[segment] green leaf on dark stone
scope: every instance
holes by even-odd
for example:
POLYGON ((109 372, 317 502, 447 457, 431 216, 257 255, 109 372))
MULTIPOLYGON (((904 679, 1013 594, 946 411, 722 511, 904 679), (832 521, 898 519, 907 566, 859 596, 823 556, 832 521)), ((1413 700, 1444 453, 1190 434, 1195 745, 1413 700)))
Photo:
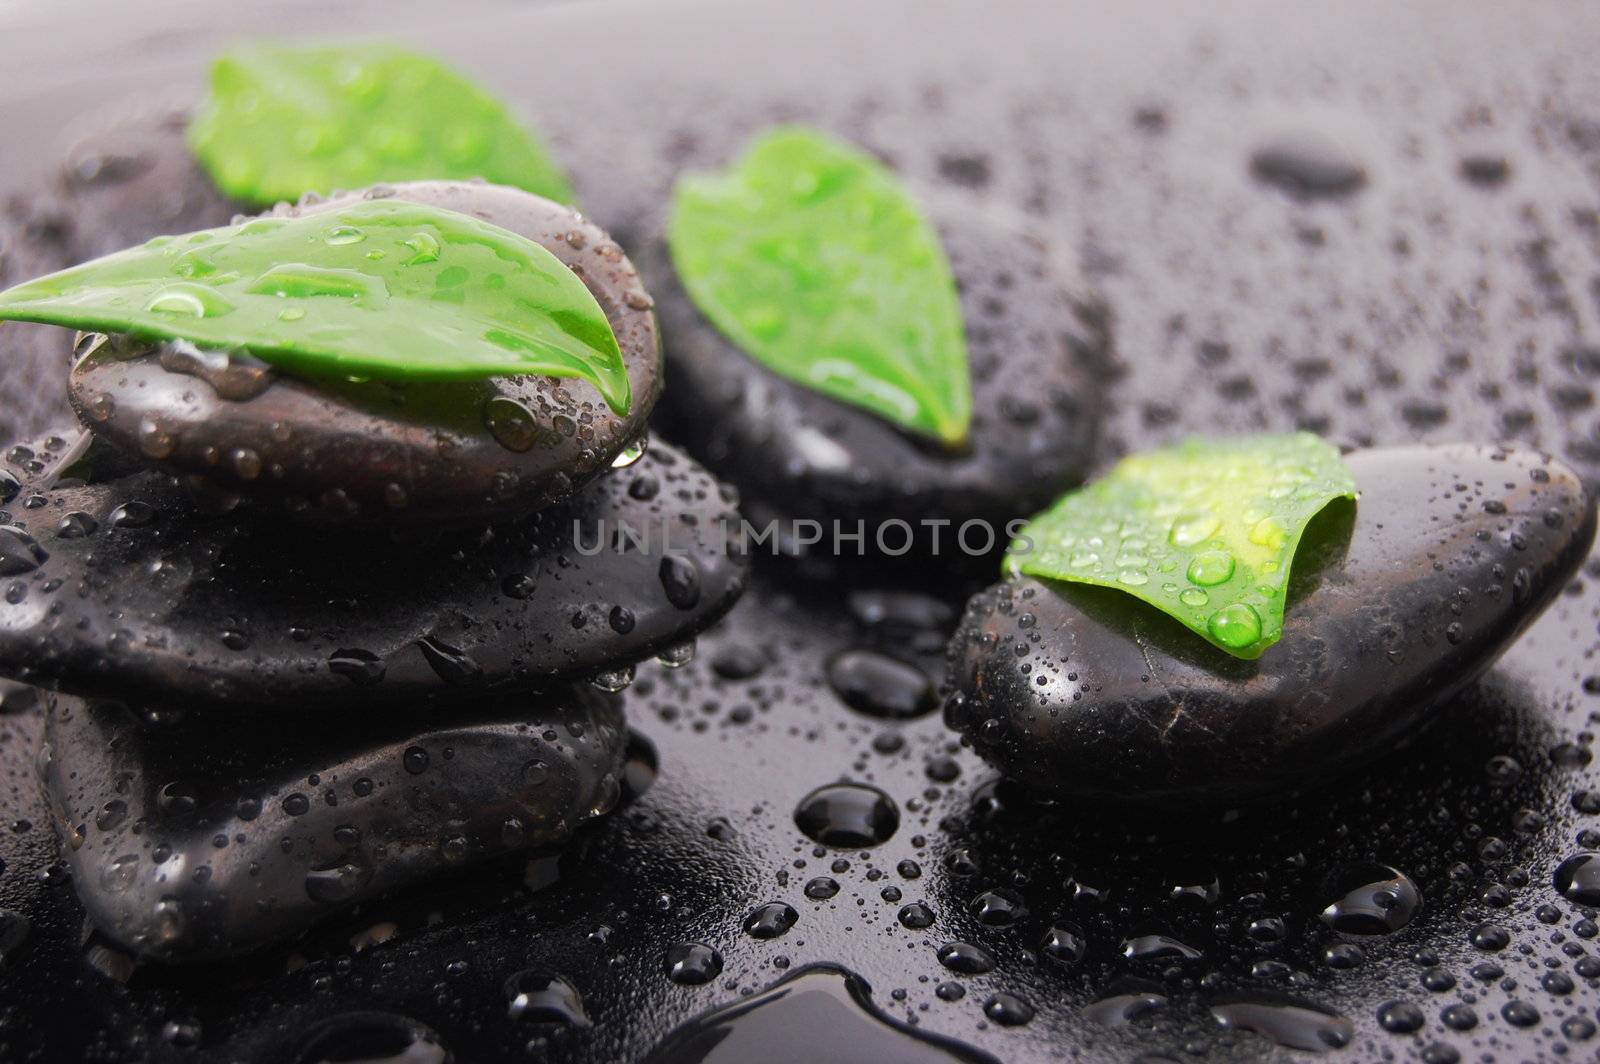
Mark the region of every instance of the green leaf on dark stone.
POLYGON ((189 129, 190 148, 221 190, 233 198, 259 204, 298 200, 304 193, 359 189, 379 182, 480 177, 569 204, 573 196, 565 177, 533 135, 511 118, 502 104, 472 82, 433 58, 384 44, 296 47, 254 44, 234 49, 212 64, 209 93, 189 129))
POLYGON ((613 411, 626 412, 632 402, 626 367, 606 315, 580 279, 548 250, 525 237, 464 214, 398 200, 378 199, 292 217, 262 217, 229 226, 151 242, 0 291, 0 317, 159 340, 185 340, 205 349, 245 349, 266 361, 301 374, 413 379, 456 379, 508 375, 542 375, 583 379, 593 385, 613 411))
POLYGON ((1336 498, 1356 498, 1355 485, 1336 448, 1309 433, 1193 441, 1124 459, 1101 480, 1067 495, 1028 524, 1013 543, 1005 563, 1007 572, 1120 589, 1158 608, 1220 648, 1240 658, 1256 658, 1282 636, 1285 589, 1294 555, 1308 522, 1336 498))
POLYGON ((667 234, 674 265, 694 303, 723 334, 764 367, 844 402, 857 405, 910 430, 956 445, 965 439, 972 414, 966 338, 954 281, 939 239, 900 184, 881 164, 848 146, 811 130, 784 126, 763 136, 725 173, 685 175, 677 182, 667 234))

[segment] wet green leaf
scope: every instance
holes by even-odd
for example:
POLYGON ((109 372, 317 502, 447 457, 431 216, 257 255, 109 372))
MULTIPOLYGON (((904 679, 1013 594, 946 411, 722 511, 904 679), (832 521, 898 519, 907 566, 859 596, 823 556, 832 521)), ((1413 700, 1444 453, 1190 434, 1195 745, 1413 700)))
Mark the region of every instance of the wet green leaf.
POLYGON ((1295 550, 1309 521, 1335 498, 1355 498, 1355 484, 1335 448, 1311 434, 1297 434, 1194 441, 1124 459, 1104 478, 1059 500, 1053 507, 1032 519, 1012 545, 1005 564, 1008 572, 1121 589, 1160 609, 1228 653, 1250 660, 1278 641, 1282 632, 1285 590, 1295 550))
POLYGON ((627 411, 631 392, 622 356, 605 314, 583 283, 548 250, 524 237, 461 213, 381 198, 293 217, 261 217, 239 224, 155 241, 0 291, 0 317, 157 339, 186 340, 210 349, 246 349, 264 360, 303 374, 416 379, 467 378, 518 374, 581 378, 593 384, 614 411, 627 411))
POLYGON ((220 57, 211 69, 210 90, 188 131, 191 149, 221 190, 233 198, 260 204, 298 200, 304 193, 359 189, 379 182, 480 177, 571 204, 571 187, 534 136, 511 118, 503 105, 476 85, 433 58, 383 44, 295 47, 255 44, 241 47, 220 57))
POLYGON ((952 273, 937 237, 895 178, 880 164, 852 148, 813 131, 785 127, 765 135, 726 173, 686 175, 678 180, 667 234, 674 263, 690 296, 709 320, 745 353, 769 369, 912 430, 954 444, 965 440, 972 411, 964 329, 952 273))

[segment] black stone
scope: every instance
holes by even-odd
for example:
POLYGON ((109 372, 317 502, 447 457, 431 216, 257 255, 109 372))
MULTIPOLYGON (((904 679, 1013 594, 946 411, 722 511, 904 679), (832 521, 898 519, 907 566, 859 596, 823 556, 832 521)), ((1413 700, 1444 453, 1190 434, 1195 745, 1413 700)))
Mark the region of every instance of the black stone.
POLYGON ((1282 640, 1255 662, 1231 658, 1153 609, 1118 591, 1027 579, 1004 582, 975 596, 950 650, 951 680, 958 693, 946 704, 947 721, 970 738, 979 753, 1010 776, 1041 790, 1085 797, 1149 802, 1236 801, 1312 783, 1386 752, 1486 669, 1564 587, 1586 555, 1595 531, 1595 507, 1575 473, 1532 451, 1450 446, 1362 451, 1347 457, 1362 497, 1357 507, 1335 502, 1312 523, 1295 559, 1282 640), (1018 624, 1024 613, 1037 619, 1029 628, 1018 624))
MULTIPOLYGON (((604 232, 569 208, 512 188, 465 182, 417 182, 376 188, 362 194, 441 207, 481 218, 543 245, 584 281, 606 314, 622 350, 633 392, 628 414, 614 415, 588 382, 544 376, 511 376, 462 381, 405 382, 291 377, 246 354, 208 353, 180 343, 147 344, 124 340, 97 343, 72 367, 69 396, 83 424, 138 456, 194 478, 197 485, 225 497, 247 496, 294 517, 320 520, 449 524, 522 514, 563 500, 609 468, 627 446, 640 440, 661 386, 660 346, 651 304, 630 261, 604 232)), ((281 216, 316 215, 360 201, 350 195, 271 212, 281 216)))
POLYGON ((92 124, 68 149, 57 175, 57 188, 65 212, 71 223, 69 242, 75 260, 81 261, 117 252, 159 235, 225 225, 246 206, 227 200, 197 163, 184 140, 190 116, 186 109, 143 102, 96 116, 92 124))
POLYGON ((446 718, 417 707, 394 710, 379 718, 280 717, 270 726, 271 742, 252 741, 239 718, 191 713, 169 723, 152 722, 120 704, 57 698, 47 724, 44 774, 51 806, 76 891, 91 921, 109 939, 139 954, 176 962, 233 955, 294 936, 325 917, 370 898, 485 858, 564 843, 579 825, 612 809, 619 797, 626 733, 618 700, 584 684, 479 701, 446 718))
POLYGON ((52 488, 41 479, 63 456, 40 445, 27 460, 8 455, 5 464, 44 505, 11 508, 12 525, 0 527, 0 562, 6 573, 0 609, 0 673, 73 693, 169 704, 250 704, 288 712, 319 707, 347 711, 420 699, 452 700, 625 666, 684 642, 724 613, 743 588, 745 567, 726 550, 725 530, 737 520, 713 478, 668 446, 656 446, 634 465, 593 482, 572 500, 512 525, 401 537, 364 529, 319 530, 269 521, 242 511, 217 515, 166 473, 135 467, 118 450, 99 443, 52 488), (64 539, 57 531, 64 515, 77 510, 99 521, 93 533, 64 539), (660 493, 642 502, 628 489, 642 477, 662 484, 660 493), (136 502, 149 509, 140 523, 111 520, 136 502), (668 549, 678 576, 669 586, 659 576, 668 549), (621 629, 607 620, 619 606, 634 619, 621 629), (694 602, 681 593, 693 571, 694 602), (624 550, 614 540, 621 531, 631 532, 624 550))
MULTIPOLYGON (((959 284, 970 353, 974 409, 969 448, 951 455, 868 412, 776 375, 742 353, 696 310, 679 284, 664 248, 656 247, 640 260, 657 302, 668 355, 669 388, 662 404, 661 428, 743 492, 773 507, 778 515, 844 524, 846 533, 865 520, 864 552, 879 554, 878 525, 891 520, 909 521, 917 535, 912 551, 931 553, 957 555, 960 525, 974 519, 990 522, 994 538, 987 550, 1004 549, 1005 521, 1036 510, 1081 479, 1091 460, 1103 392, 1111 372, 1106 325, 1081 279, 1067 275, 1056 250, 958 196, 929 203, 959 284), (927 520, 950 522, 936 531, 921 525, 927 520)), ((885 530, 881 549, 902 554, 907 536, 896 526, 885 530)), ((974 527, 965 536, 972 549, 983 552, 989 534, 974 527)), ((849 541, 844 551, 861 552, 849 541)))

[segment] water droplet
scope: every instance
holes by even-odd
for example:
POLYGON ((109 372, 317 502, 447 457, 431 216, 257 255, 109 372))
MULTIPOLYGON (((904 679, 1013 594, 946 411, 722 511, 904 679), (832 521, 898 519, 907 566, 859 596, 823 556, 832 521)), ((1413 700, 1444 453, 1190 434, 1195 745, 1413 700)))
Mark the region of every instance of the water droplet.
POLYGON ((749 914, 743 924, 743 931, 754 938, 764 940, 780 937, 789 931, 799 920, 799 912, 787 903, 771 902, 758 907, 749 914))
POLYGON ((1121 951, 1124 957, 1134 961, 1169 960, 1194 960, 1203 957, 1202 952, 1172 937, 1158 934, 1130 937, 1121 944, 1121 951))
POLYGON ((1404 1001, 1391 1001, 1379 1008, 1377 1015, 1378 1022, 1383 1029, 1391 1033, 1404 1034, 1413 1033, 1423 1027, 1425 1020, 1422 1010, 1413 1003, 1404 1001))
POLYGON ((1221 521, 1209 513, 1200 512, 1181 515, 1173 521, 1168 537, 1170 543, 1179 547, 1193 547, 1212 537, 1220 527, 1221 521))
POLYGON ((1067 923, 1060 923, 1051 927, 1044 937, 1039 951, 1050 960, 1063 965, 1074 965, 1081 961, 1087 952, 1088 944, 1087 937, 1078 925, 1067 923))
POLYGON ((635 676, 634 666, 625 666, 621 668, 605 671, 595 674, 591 679, 591 684, 601 690, 612 693, 618 692, 626 689, 633 683, 635 676))
POLYGON ((224 316, 235 309, 234 305, 214 289, 191 283, 179 283, 163 287, 153 294, 143 307, 147 311, 180 317, 201 318, 212 318, 224 316))
POLYGON ((1281 522, 1275 517, 1269 516, 1258 521, 1251 527, 1248 536, 1250 542, 1273 551, 1280 550, 1286 541, 1287 533, 1281 522))
POLYGON ((658 571, 659 579, 668 600, 673 606, 683 610, 693 609, 700 601, 700 572, 692 559, 675 554, 662 557, 658 571))
POLYGON ((1591 906, 1600 906, 1600 854, 1584 852, 1568 858, 1559 865, 1554 874, 1554 888, 1566 898, 1580 905, 1591 906))
POLYGON ((723 962, 721 954, 710 946, 700 943, 686 942, 673 945, 667 950, 664 965, 667 976, 674 983, 687 986, 702 985, 715 979, 722 972, 723 962))
POLYGON ((669 669, 677 669, 689 664, 693 661, 697 650, 697 643, 692 639, 669 647, 657 654, 657 660, 660 664, 669 669))
POLYGON ((356 226, 341 224, 332 227, 324 231, 324 242, 331 246, 345 246, 361 242, 366 239, 365 233, 356 226))
POLYGON ((1168 999, 1159 987, 1147 987, 1141 981, 1122 979, 1112 984, 1107 994, 1084 1008, 1081 1014, 1085 1020, 1102 1026, 1115 1027, 1125 1026, 1162 1009, 1167 1005, 1168 999))
POLYGON ((381 681, 386 673, 386 663, 374 653, 358 648, 338 649, 328 660, 328 667, 332 672, 345 677, 360 686, 370 686, 381 681))
POLYGON ((1191 562, 1186 572, 1186 577, 1191 583, 1205 587, 1218 585, 1228 580, 1233 574, 1235 567, 1235 561, 1231 553, 1224 551, 1207 551, 1196 556, 1191 562))
POLYGON ((647 450, 648 438, 642 436, 626 445, 616 456, 611 463, 612 469, 622 469, 631 466, 643 458, 647 450))
POLYGON ((922 670, 883 654, 867 650, 845 650, 833 656, 827 665, 827 679, 836 694, 852 709, 869 716, 887 719, 909 719, 928 713, 938 705, 933 683, 922 670))
POLYGON ((794 814, 796 824, 806 836, 826 846, 852 849, 876 846, 888 840, 899 826, 899 811, 892 799, 878 788, 856 783, 838 783, 817 788, 801 800, 794 814))
POLYGON ((441 250, 438 240, 427 232, 418 232, 411 237, 403 241, 403 245, 412 250, 414 255, 405 260, 405 265, 418 265, 437 261, 441 250))
POLYGON ((536 1023, 555 1024, 578 1029, 590 1028, 592 1024, 584 1009, 581 995, 569 982, 557 975, 538 970, 528 970, 512 976, 504 986, 509 1002, 509 1014, 512 1019, 536 1023))
POLYGON ((995 961, 992 955, 981 947, 964 942, 957 941, 944 944, 939 948, 936 955, 939 963, 949 970, 962 974, 974 975, 987 973, 995 968, 995 961))
POLYGON ((1313 1052, 1326 1052, 1347 1046, 1354 1034, 1354 1026, 1349 1020, 1307 1007, 1278 1003, 1252 1002, 1238 1002, 1214 1005, 1210 1011, 1221 1026, 1254 1032, 1270 1039, 1287 1048, 1313 1052))
POLYGON ((983 1004, 983 1012, 990 1020, 1003 1026, 1016 1026, 1028 1023, 1036 1015, 1033 1007, 1014 995, 1006 992, 998 992, 991 995, 983 1004))
POLYGON ((485 406, 485 424, 495 440, 508 450, 517 453, 525 453, 534 447, 544 434, 535 415, 526 405, 519 401, 505 396, 495 396, 485 406))
POLYGON ((931 926, 935 920, 935 915, 932 909, 926 904, 922 902, 915 902, 904 905, 898 912, 897 919, 902 926, 911 930, 920 930, 931 926))
MULTIPOLYGON (((741 997, 685 1024, 648 1055, 649 1064, 745 1064, 771 1056, 813 1061, 913 1064, 992 1064, 994 1057, 891 1018, 873 1006, 870 987, 856 975, 835 965, 809 965, 753 996, 741 997)), ((940 998, 955 1001, 961 994, 941 990, 940 998)))
POLYGON ((969 902, 968 910, 979 922, 989 926, 1010 926, 1027 915, 1027 908, 1021 895, 1016 891, 1002 887, 980 893, 969 902))
POLYGON ((99 528, 98 523, 92 515, 82 511, 72 511, 63 516, 56 529, 56 534, 59 538, 68 539, 82 538, 92 534, 99 528))
POLYGON ((1254 608, 1247 603, 1234 603, 1213 613, 1208 622, 1208 630, 1216 641, 1226 647, 1237 648, 1249 647, 1260 639, 1262 632, 1260 616, 1254 608))
POLYGON ((434 636, 427 636, 417 641, 416 645, 434 672, 447 684, 453 686, 475 686, 483 681, 483 667, 466 652, 434 636))
POLYGON ((1340 933, 1355 935, 1381 935, 1393 933, 1406 926, 1421 909, 1422 897, 1414 882, 1403 873, 1384 865, 1362 864, 1348 867, 1335 874, 1324 887, 1336 897, 1320 913, 1320 920, 1340 933))

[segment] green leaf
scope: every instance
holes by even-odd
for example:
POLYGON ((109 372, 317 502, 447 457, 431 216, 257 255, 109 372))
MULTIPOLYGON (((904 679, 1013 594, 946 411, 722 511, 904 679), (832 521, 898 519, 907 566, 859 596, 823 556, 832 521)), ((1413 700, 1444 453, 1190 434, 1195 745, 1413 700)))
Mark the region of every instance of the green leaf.
POLYGON ((1355 483, 1335 448, 1309 433, 1219 440, 1191 440, 1174 447, 1125 458, 1104 478, 1059 500, 1053 507, 1032 519, 1013 543, 1005 563, 1008 572, 1121 589, 1160 609, 1228 653, 1253 660, 1282 635, 1285 590, 1293 556, 1308 522, 1334 498, 1356 498, 1355 483))
POLYGON ((303 374, 415 379, 455 379, 518 374, 581 378, 594 385, 614 412, 626 413, 631 401, 627 370, 606 316, 581 280, 548 250, 522 236, 464 214, 394 199, 377 199, 290 217, 262 217, 227 227, 164 238, 0 291, 0 317, 159 340, 185 340, 212 349, 246 349, 266 361, 303 374))
POLYGON ((762 136, 729 172, 683 176, 677 181, 667 234, 673 261, 691 298, 710 321, 750 357, 775 372, 910 429, 955 445, 965 440, 972 412, 964 329, 955 284, 938 238, 893 176, 877 162, 846 145, 809 130, 785 127, 762 136))
POLYGON ((190 148, 221 190, 233 198, 260 204, 298 200, 304 193, 359 189, 380 182, 481 177, 569 204, 573 198, 568 182, 535 138, 511 118, 501 103, 452 69, 429 57, 387 45, 294 47, 261 45, 243 46, 219 58, 211 69, 210 92, 189 128, 190 148))

